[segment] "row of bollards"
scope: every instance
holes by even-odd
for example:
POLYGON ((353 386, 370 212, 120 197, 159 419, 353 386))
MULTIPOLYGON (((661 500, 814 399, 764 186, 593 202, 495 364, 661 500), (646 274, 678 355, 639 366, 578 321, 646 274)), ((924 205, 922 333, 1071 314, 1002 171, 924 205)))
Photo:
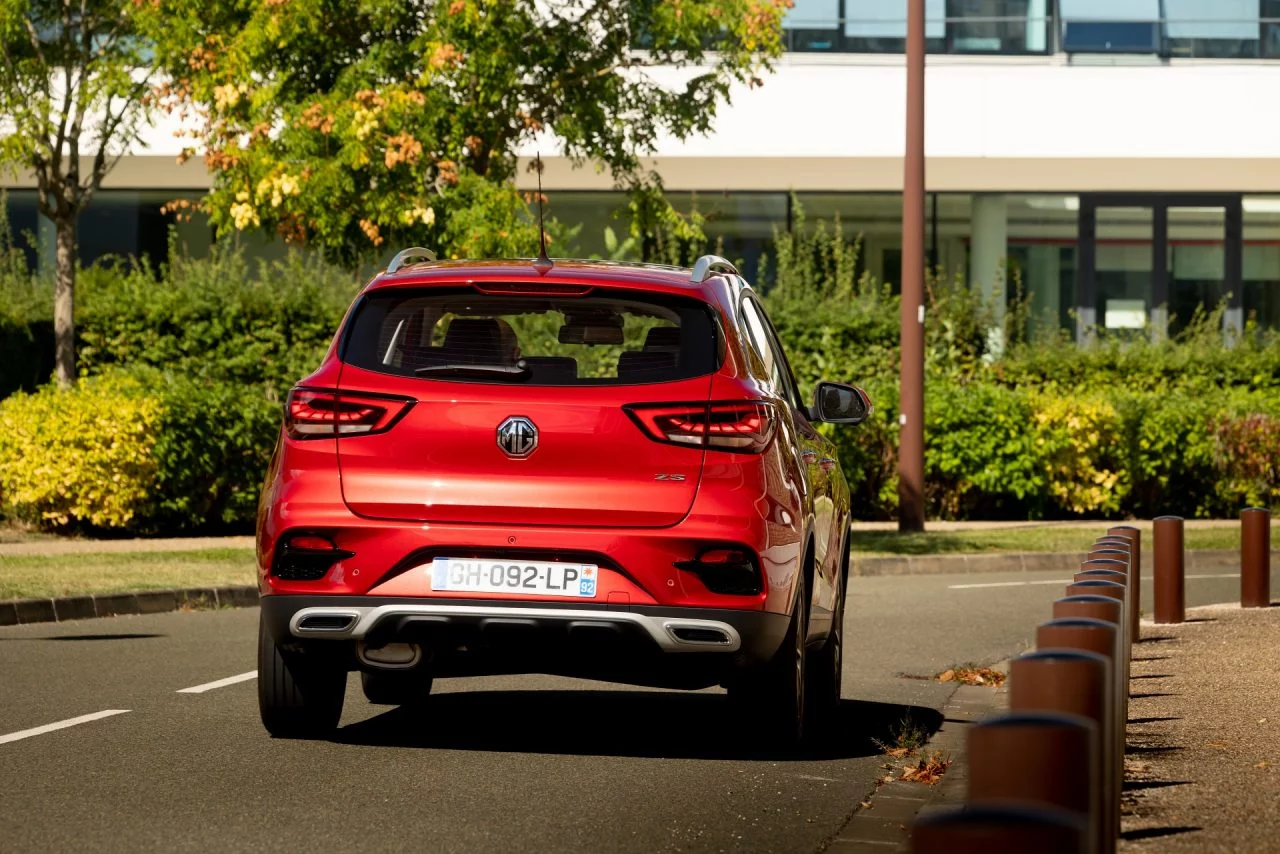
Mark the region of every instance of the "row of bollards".
MULTIPOLYGON (((1134 526, 1117 526, 1095 541, 1062 598, 1053 603, 1052 619, 1036 628, 1036 650, 1010 662, 1009 711, 973 725, 968 734, 969 777, 967 797, 963 806, 922 814, 912 828, 912 850, 918 854, 1028 852, 1039 854, 1114 854, 1119 836, 1131 660, 1140 632, 1141 534, 1134 526)), ((1179 623, 1185 621, 1185 561, 1182 518, 1167 516, 1153 520, 1154 623, 1179 623)), ((1250 508, 1241 513, 1241 605, 1266 608, 1270 603, 1270 514, 1266 509, 1250 508)))
POLYGON ((1036 628, 1036 650, 1012 660, 1009 676, 1009 711, 974 725, 968 736, 969 780, 965 805, 920 816, 912 830, 912 849, 920 854, 967 851, 1112 854, 1119 836, 1125 729, 1128 717, 1129 664, 1139 631, 1138 603, 1141 536, 1137 528, 1121 526, 1111 528, 1093 543, 1062 597, 1053 603, 1052 618, 1036 628))

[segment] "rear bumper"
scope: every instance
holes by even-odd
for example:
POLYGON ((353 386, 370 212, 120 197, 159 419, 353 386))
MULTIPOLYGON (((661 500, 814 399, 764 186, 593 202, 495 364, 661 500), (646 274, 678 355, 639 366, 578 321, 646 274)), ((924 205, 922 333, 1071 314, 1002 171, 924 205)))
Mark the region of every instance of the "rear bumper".
POLYGON ((761 662, 771 657, 780 645, 789 625, 789 616, 760 611, 634 605, 624 609, 596 603, 554 603, 436 598, 275 594, 261 598, 264 626, 277 643, 362 641, 373 646, 394 642, 415 642, 447 654, 458 649, 488 648, 493 651, 532 652, 541 649, 624 647, 638 653, 682 654, 709 653, 743 662, 761 662))

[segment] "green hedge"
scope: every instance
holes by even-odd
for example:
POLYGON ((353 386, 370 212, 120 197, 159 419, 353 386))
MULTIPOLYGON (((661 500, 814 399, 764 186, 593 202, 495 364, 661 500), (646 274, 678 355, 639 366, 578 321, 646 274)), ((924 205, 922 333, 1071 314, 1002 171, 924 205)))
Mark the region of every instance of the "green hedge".
MULTIPOLYGON (((149 367, 187 376, 262 386, 275 398, 318 365, 359 285, 354 276, 292 251, 283 259, 251 262, 235 246, 220 246, 208 258, 189 260, 174 251, 172 261, 159 271, 122 264, 96 266, 80 271, 77 280, 77 332, 79 368, 91 376, 114 367, 149 367)), ((6 307, 0 316, 0 397, 19 389, 31 391, 50 378, 52 370, 52 283, 24 276, 0 276, 6 307)))
POLYGON ((279 433, 280 407, 267 400, 261 387, 181 377, 150 370, 88 377, 66 391, 48 384, 33 394, 19 392, 0 402, 0 503, 11 517, 52 529, 145 534, 247 530, 253 522, 265 464, 279 433))
MULTIPOLYGON (((292 254, 282 260, 252 264, 232 247, 203 260, 176 259, 159 272, 118 266, 84 270, 78 291, 81 369, 91 378, 74 391, 45 388, 52 349, 49 288, 6 261, 0 274, 0 398, 18 388, 39 392, 11 396, 0 407, 12 428, 0 430, 0 512, 52 526, 162 533, 250 529, 263 470, 277 435, 283 391, 318 364, 356 288, 355 277, 292 254), (145 432, 124 435, 114 420, 90 414, 114 409, 155 415, 145 432)), ((1246 504, 1280 505, 1280 338, 1252 330, 1232 348, 1224 345, 1217 315, 1201 316, 1174 342, 1105 340, 1086 350, 1053 335, 1028 344, 1019 307, 1009 313, 1005 353, 990 352, 991 313, 964 283, 930 278, 926 319, 926 498, 934 518, 1068 518, 1160 515, 1231 516, 1246 504)), ((855 381, 868 389, 877 408, 870 421, 854 429, 823 428, 836 440, 854 497, 856 519, 893 519, 897 508, 898 299, 887 286, 858 271, 856 243, 845 238, 839 223, 808 225, 801 218, 794 233, 779 233, 763 279, 766 303, 807 390, 820 378, 855 381)))

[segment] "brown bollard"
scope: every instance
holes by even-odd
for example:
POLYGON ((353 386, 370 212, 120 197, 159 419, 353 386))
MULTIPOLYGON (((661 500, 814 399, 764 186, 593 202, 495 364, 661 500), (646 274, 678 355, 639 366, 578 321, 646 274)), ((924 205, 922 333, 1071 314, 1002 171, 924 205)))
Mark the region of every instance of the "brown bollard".
POLYGON ((1247 608, 1265 608, 1270 606, 1270 512, 1262 508, 1247 508, 1241 512, 1241 606, 1247 608))
POLYGON ((1154 519, 1154 621, 1158 624, 1175 624, 1185 622, 1185 580, 1184 555, 1183 518, 1175 516, 1162 516, 1154 519))
POLYGON ((1101 817, 1093 813, 1097 806, 1094 795, 1100 784, 1100 771, 1094 764, 1100 736, 1095 722, 1081 716, 1051 712, 1020 712, 990 717, 972 726, 967 735, 968 771, 968 803, 1019 803, 1065 809, 1084 816, 1094 827, 1101 817))
MULTIPOLYGON (((1060 712, 1079 715, 1093 722, 1100 732, 1107 732, 1106 721, 1113 714, 1110 704, 1110 683, 1108 659, 1096 653, 1074 650, 1041 650, 1021 656, 1010 663, 1009 696, 1010 710, 1015 712, 1036 711, 1060 712)), ((1109 817, 1115 809, 1111 806, 1119 797, 1114 790, 1114 777, 1107 759, 1111 752, 1099 737, 1095 742, 1097 749, 1094 761, 1102 771, 1094 802, 1100 819, 1092 829, 1098 854, 1111 854, 1115 849, 1116 840, 1109 817)))
POLYGON ((911 828, 910 851, 914 854, 1000 854, 1018 852, 1034 852, 1038 854, 1084 854, 1092 850, 1088 823, 1078 815, 1065 810, 1009 803, 973 805, 938 809, 921 814, 911 828))
POLYGON ((1110 814, 1104 816, 1104 820, 1109 822, 1109 833, 1117 839, 1120 831, 1120 806, 1119 797, 1123 784, 1123 758, 1127 709, 1123 662, 1116 659, 1116 649, 1122 627, 1114 623, 1094 619, 1064 618, 1043 623, 1037 628, 1036 643, 1038 649, 1069 649, 1097 653, 1108 660, 1108 674, 1111 680, 1108 690, 1109 712, 1101 727, 1102 761, 1101 774, 1110 774, 1116 796, 1110 814))
POLYGON ((1140 615, 1139 604, 1133 593, 1134 582, 1132 576, 1137 572, 1131 565, 1128 559, 1120 560, 1113 558, 1091 558, 1081 564, 1081 571, 1100 569, 1122 572, 1126 576, 1124 582, 1128 592, 1126 596, 1128 607, 1128 629, 1130 646, 1133 641, 1133 629, 1138 624, 1140 615))
POLYGON ((1091 549, 1088 555, 1088 560, 1099 559, 1111 559, 1124 561, 1126 563, 1131 562, 1131 557, 1128 549, 1121 549, 1108 544, 1099 545, 1095 544, 1091 549))
POLYGON ((1130 683, 1130 668, 1132 656, 1132 637, 1128 618, 1129 608, 1127 603, 1129 590, 1125 584, 1109 580, 1087 580, 1091 579, 1099 579, 1099 576, 1086 575, 1084 580, 1076 581, 1065 589, 1067 596, 1095 595, 1108 597, 1118 601, 1124 614, 1123 647, 1122 655, 1123 659, 1126 706, 1130 683))
MULTIPOLYGON (((1141 587, 1142 562, 1141 557, 1141 532, 1137 527, 1128 525, 1110 527, 1107 532, 1107 537, 1114 537, 1128 540, 1130 544, 1133 570, 1131 581, 1132 598, 1136 604, 1135 611, 1140 615, 1142 606, 1141 587)), ((1140 619, 1132 626, 1133 638, 1135 642, 1140 638, 1140 619)))

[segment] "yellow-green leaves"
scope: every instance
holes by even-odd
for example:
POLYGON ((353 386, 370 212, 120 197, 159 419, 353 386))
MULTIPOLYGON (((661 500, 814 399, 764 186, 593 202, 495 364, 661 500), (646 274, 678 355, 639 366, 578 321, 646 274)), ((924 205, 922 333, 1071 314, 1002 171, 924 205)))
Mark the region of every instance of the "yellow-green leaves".
POLYGON ((55 528, 77 523, 106 528, 126 527, 148 495, 158 469, 153 451, 162 410, 160 400, 133 381, 92 379, 65 391, 48 386, 33 394, 16 394, 0 402, 0 501, 17 517, 55 528))

